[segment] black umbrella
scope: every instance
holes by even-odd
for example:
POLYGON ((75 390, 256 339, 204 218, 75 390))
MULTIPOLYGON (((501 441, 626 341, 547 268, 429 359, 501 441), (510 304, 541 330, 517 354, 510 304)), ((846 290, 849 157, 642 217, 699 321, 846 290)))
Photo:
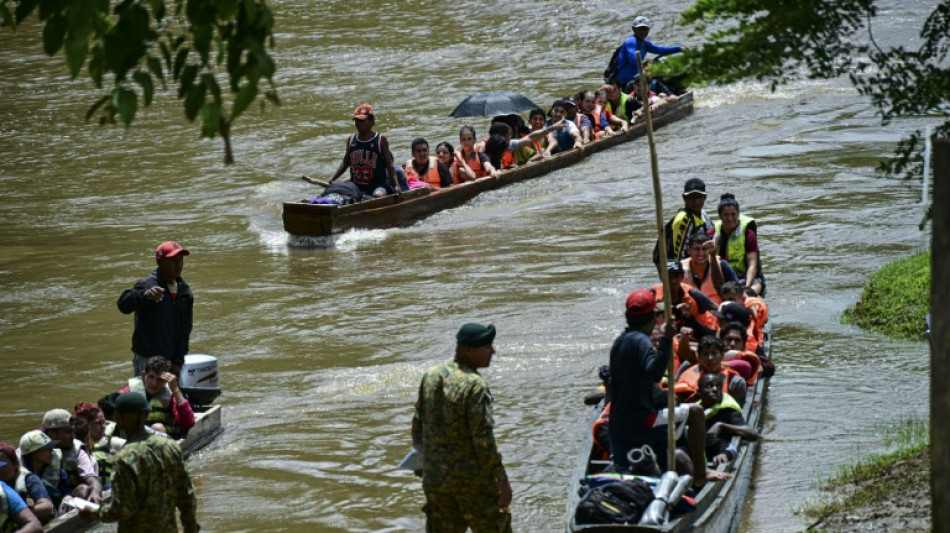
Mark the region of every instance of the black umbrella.
POLYGON ((495 92, 478 93, 464 99, 449 115, 457 118, 465 117, 482 116, 488 117, 518 113, 540 107, 522 95, 509 91, 499 91, 495 92))

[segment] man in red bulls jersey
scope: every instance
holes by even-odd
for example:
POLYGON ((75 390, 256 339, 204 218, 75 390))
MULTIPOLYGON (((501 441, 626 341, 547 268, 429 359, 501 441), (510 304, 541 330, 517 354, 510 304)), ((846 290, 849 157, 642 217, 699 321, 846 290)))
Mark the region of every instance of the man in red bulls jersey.
POLYGON ((348 138, 343 159, 330 181, 331 184, 338 179, 348 167, 350 171, 350 179, 365 195, 377 198, 392 194, 398 194, 399 188, 387 138, 382 134, 373 131, 375 120, 373 107, 369 104, 362 104, 355 111, 353 117, 357 133, 348 138))

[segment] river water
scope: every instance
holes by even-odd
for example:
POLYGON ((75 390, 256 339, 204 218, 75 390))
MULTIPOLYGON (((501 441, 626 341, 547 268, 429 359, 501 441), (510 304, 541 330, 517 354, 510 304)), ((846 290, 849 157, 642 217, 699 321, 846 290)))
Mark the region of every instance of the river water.
MULTIPOLYGON (((130 128, 102 128, 82 121, 94 94, 87 80, 68 80, 63 58, 42 55, 35 24, 0 32, 0 250, 1 440, 14 442, 49 409, 96 398, 121 386, 130 372, 131 319, 114 307, 118 294, 153 269, 152 252, 159 242, 173 238, 192 250, 183 273, 197 295, 192 352, 216 355, 222 364, 226 434, 189 462, 205 531, 420 531, 423 527, 421 484, 394 466, 409 447, 412 406, 421 372, 452 355, 454 331, 470 320, 496 324, 498 355, 485 374, 496 398, 497 437, 515 490, 514 521, 516 531, 562 531, 568 479, 589 411, 581 404, 623 323, 622 302, 627 291, 656 282, 650 256, 656 233, 646 142, 626 144, 538 180, 494 191, 407 229, 350 232, 329 248, 292 246, 280 223, 281 204, 316 194, 299 175, 329 176, 338 164, 355 106, 366 100, 376 105, 378 129, 387 132, 398 161, 407 159, 412 137, 455 141, 460 122, 445 115, 469 93, 497 89, 517 90, 546 106, 559 96, 596 85, 606 60, 637 13, 652 17, 655 43, 696 42, 673 22, 688 2, 529 1, 509 3, 391 1, 357 5, 347 1, 274 1, 281 107, 249 111, 234 127, 236 166, 223 167, 221 140, 200 140, 169 91, 130 128)), ((800 81, 771 92, 762 84, 746 83, 697 91, 694 115, 657 133, 666 219, 678 205, 682 184, 693 175, 706 180, 712 210, 721 193, 733 192, 759 224, 774 327, 777 374, 772 380, 763 443, 745 522, 746 531, 798 531, 804 526, 798 510, 816 494, 814 483, 856 455, 878 450, 899 418, 927 413, 929 358, 924 344, 892 341, 841 323, 841 313, 858 299, 864 280, 881 265, 929 246, 929 233, 918 231, 920 183, 876 176, 872 169, 904 132, 928 122, 906 119, 882 128, 873 110, 842 81, 800 81)), ((911 41, 931 5, 917 1, 886 4, 887 44, 911 41)))

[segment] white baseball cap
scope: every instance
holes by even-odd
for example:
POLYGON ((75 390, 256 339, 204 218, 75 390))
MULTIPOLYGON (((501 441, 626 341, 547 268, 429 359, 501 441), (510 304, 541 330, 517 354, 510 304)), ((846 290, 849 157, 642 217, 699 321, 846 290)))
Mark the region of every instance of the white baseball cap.
POLYGON ((644 16, 640 16, 635 18, 633 25, 634 28, 645 27, 650 28, 650 20, 644 16))

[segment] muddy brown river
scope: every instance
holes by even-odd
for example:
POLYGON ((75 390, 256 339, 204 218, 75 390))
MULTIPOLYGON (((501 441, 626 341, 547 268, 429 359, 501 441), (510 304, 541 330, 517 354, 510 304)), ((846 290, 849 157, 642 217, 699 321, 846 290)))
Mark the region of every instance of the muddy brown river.
MULTIPOLYGON (((0 441, 15 442, 50 409, 96 399, 121 386, 131 372, 131 318, 116 310, 117 295, 153 268, 156 244, 173 238, 192 250, 183 271, 196 296, 192 351, 220 358, 226 433, 188 464, 198 492, 203 531, 355 532, 423 530, 422 491, 417 478, 395 467, 410 445, 410 420, 418 381, 425 368, 452 356, 455 331, 463 321, 495 323, 497 356, 485 374, 495 396, 498 441, 513 485, 515 530, 534 532, 563 531, 568 479, 589 412, 582 402, 623 323, 622 302, 628 291, 656 282, 650 256, 656 235, 646 142, 627 143, 537 180, 491 192, 407 229, 352 232, 328 248, 294 246, 281 228, 281 203, 316 195, 298 176, 330 177, 341 156, 355 106, 371 101, 399 162, 408 159, 411 138, 456 142, 461 122, 446 115, 474 91, 518 90, 545 107, 560 96, 597 85, 608 57, 639 13, 655 20, 651 38, 659 44, 699 44, 673 21, 690 2, 537 1, 513 3, 392 1, 367 3, 276 0, 278 83, 284 106, 246 113, 234 127, 235 166, 223 167, 221 140, 202 140, 168 91, 129 128, 101 128, 82 119, 96 95, 88 80, 69 80, 63 58, 43 56, 35 24, 0 32, 0 370, 0 441)), ((816 494, 815 482, 858 454, 882 450, 885 436, 900 418, 927 414, 929 359, 925 344, 893 341, 841 323, 841 313, 857 300, 867 277, 886 262, 929 247, 929 232, 919 232, 921 183, 877 176, 872 169, 904 133, 929 121, 905 118, 886 127, 846 81, 800 81, 770 92, 764 84, 746 83, 697 90, 695 114, 657 134, 666 218, 672 215, 688 177, 705 179, 713 208, 721 193, 735 192, 745 213, 757 218, 774 328, 776 375, 771 382, 763 441, 745 519, 746 531, 798 531, 804 526, 798 510, 816 494)), ((911 42, 930 6, 929 2, 885 2, 886 44, 911 42)), ((474 120, 480 135, 488 120, 474 120)))

